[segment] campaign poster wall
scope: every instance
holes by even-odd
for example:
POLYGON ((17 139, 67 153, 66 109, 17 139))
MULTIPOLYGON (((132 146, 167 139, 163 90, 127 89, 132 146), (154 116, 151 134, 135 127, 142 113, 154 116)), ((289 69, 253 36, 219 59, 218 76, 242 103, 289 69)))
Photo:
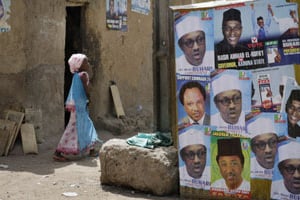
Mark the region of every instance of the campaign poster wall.
MULTIPOLYGON (((265 1, 259 0, 257 1, 234 1, 238 3, 223 1, 218 1, 179 6, 173 6, 174 49, 176 80, 177 132, 179 149, 183 133, 187 133, 194 127, 204 127, 211 130, 210 143, 211 155, 208 159, 210 164, 210 190, 201 182, 185 180, 184 172, 180 172, 180 196, 189 198, 238 199, 271 199, 271 186, 274 176, 274 170, 278 161, 278 151, 273 151, 272 158, 270 150, 280 146, 285 140, 300 141, 300 136, 291 137, 287 135, 289 115, 282 111, 284 101, 288 99, 282 94, 290 88, 287 84, 288 80, 296 77, 294 64, 300 64, 299 36, 298 3, 288 3, 283 0, 273 0, 265 1), (244 158, 243 167, 239 169, 243 181, 238 184, 241 188, 227 188, 230 180, 225 181, 226 173, 222 173, 219 163, 219 148, 224 152, 241 150, 242 154, 235 152, 240 159, 244 158), (189 88, 189 99, 195 98, 189 104, 183 105, 180 89, 185 87, 189 88), (260 127, 255 133, 246 127, 256 122, 257 118, 267 118, 266 122, 261 122, 254 127, 260 127), (266 134, 272 138, 262 138, 265 128, 270 128, 267 121, 274 125, 274 129, 267 130, 273 134, 266 134), (263 163, 258 150, 265 153, 266 164, 262 165, 262 169, 257 167, 263 163), (228 145, 220 145, 218 140, 229 139, 228 145), (190 82, 194 82, 191 88, 184 86, 190 82), (206 100, 201 94, 200 90, 205 90, 206 100), (205 113, 199 120, 200 110, 205 113), (197 90, 199 83, 204 89, 197 90), (239 140, 239 146, 233 143, 239 140), (198 108, 191 108, 198 104, 198 108), (208 124, 206 119, 210 119, 208 124)), ((191 153, 190 159, 195 162, 204 152, 199 151, 199 157, 195 153, 191 153)), ((299 111, 295 103, 293 107, 287 106, 294 115, 299 111)), ((179 164, 181 168, 185 165, 179 154, 179 164)), ((195 142, 201 142, 199 135, 195 142)), ((233 152, 229 152, 226 156, 231 156, 233 152)), ((292 126, 296 130, 300 126, 292 126)), ((289 117, 295 121, 296 117, 289 117)), ((296 199, 291 195, 289 199, 296 199)))

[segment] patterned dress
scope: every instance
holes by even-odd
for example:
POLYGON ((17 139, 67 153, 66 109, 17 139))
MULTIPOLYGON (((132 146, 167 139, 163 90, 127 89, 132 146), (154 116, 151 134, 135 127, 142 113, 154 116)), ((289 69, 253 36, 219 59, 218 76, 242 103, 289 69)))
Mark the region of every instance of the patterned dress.
POLYGON ((66 107, 71 113, 69 121, 57 147, 56 152, 62 153, 64 155, 82 155, 87 153, 94 148, 94 145, 100 142, 92 121, 89 116, 87 105, 88 99, 80 76, 87 72, 81 72, 79 73, 74 73, 71 87, 66 102, 66 107))

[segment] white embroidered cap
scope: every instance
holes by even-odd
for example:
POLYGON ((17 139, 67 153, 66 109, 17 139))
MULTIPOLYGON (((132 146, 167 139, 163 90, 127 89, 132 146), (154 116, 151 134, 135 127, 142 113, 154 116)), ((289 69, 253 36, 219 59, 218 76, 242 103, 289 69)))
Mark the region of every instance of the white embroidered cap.
POLYGON ((202 31, 204 30, 204 26, 200 18, 201 17, 191 16, 186 16, 180 21, 176 24, 176 31, 178 38, 179 39, 186 34, 191 32, 198 31, 202 31))
POLYGON ((205 145, 204 138, 205 137, 203 132, 200 130, 193 128, 191 128, 185 132, 181 133, 179 136, 179 148, 180 150, 189 145, 200 144, 205 145))
POLYGON ((271 119, 263 117, 260 117, 255 120, 247 125, 247 132, 249 133, 251 138, 254 138, 255 136, 267 133, 272 133, 276 134, 274 125, 274 121, 271 120, 271 119))
POLYGON ((223 75, 222 75, 216 79, 212 81, 212 87, 214 95, 216 95, 220 93, 225 91, 237 89, 235 90, 241 90, 240 87, 240 82, 237 76, 235 75, 225 74, 223 75))
POLYGON ((279 146, 278 150, 279 162, 279 163, 284 160, 289 159, 300 159, 300 153, 299 155, 300 149, 300 142, 292 141, 289 142, 289 143, 279 146))

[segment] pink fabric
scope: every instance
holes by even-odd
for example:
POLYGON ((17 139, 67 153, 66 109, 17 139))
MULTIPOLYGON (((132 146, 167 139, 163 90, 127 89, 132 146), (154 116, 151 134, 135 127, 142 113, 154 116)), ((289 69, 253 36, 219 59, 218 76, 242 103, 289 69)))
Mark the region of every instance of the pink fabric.
POLYGON ((79 147, 77 134, 76 121, 76 112, 71 112, 71 114, 70 119, 66 128, 63 134, 57 147, 57 151, 66 154, 74 154, 74 155, 79 153, 79 147))
POLYGON ((72 73, 78 72, 84 59, 87 59, 87 56, 83 54, 77 53, 79 54, 71 54, 73 55, 69 58, 68 62, 70 67, 71 74, 72 73))

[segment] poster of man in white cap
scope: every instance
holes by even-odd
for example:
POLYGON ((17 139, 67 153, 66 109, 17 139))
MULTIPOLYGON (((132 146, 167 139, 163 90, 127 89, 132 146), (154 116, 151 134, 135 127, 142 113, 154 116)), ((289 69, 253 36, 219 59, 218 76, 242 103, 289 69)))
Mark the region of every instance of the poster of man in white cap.
POLYGON ((271 198, 281 200, 300 200, 300 153, 299 155, 300 149, 300 143, 295 141, 289 140, 286 142, 280 143, 278 149, 278 161, 279 162, 275 163, 274 172, 271 189, 271 198))
POLYGON ((202 74, 211 71, 215 68, 214 57, 214 43, 212 10, 197 10, 199 11, 181 12, 175 12, 175 28, 174 26, 175 33, 175 43, 176 65, 176 73, 181 74, 202 74))
POLYGON ((227 131, 231 133, 240 133, 242 134, 246 132, 245 127, 245 113, 250 112, 251 108, 251 72, 246 70, 221 70, 219 69, 212 73, 211 82, 211 93, 210 97, 211 113, 211 125, 216 126, 218 130, 222 130, 227 131))
POLYGON ((212 131, 211 142, 211 187, 210 191, 211 195, 219 197, 229 197, 241 199, 250 199, 250 149, 249 138, 242 138, 227 136, 221 136, 224 135, 229 134, 223 131, 212 131))
POLYGON ((273 174, 273 169, 276 159, 278 139, 278 136, 281 136, 285 134, 287 130, 287 124, 286 115, 283 113, 269 113, 263 112, 257 114, 253 117, 246 121, 246 128, 250 138, 251 138, 251 151, 252 149, 251 158, 251 178, 256 178, 261 179, 272 180, 273 174))
POLYGON ((179 168, 180 182, 180 186, 184 186, 198 189, 209 190, 210 186, 210 157, 209 159, 210 153, 210 127, 206 126, 193 125, 183 130, 179 133, 178 140, 179 148, 179 168))

